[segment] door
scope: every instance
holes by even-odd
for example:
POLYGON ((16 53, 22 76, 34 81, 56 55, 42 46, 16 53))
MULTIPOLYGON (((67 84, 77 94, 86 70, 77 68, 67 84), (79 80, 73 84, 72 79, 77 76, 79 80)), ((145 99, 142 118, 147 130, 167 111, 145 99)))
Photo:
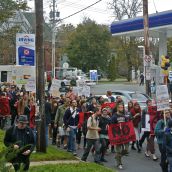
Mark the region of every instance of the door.
POLYGON ((7 82, 7 71, 1 71, 1 82, 7 82))

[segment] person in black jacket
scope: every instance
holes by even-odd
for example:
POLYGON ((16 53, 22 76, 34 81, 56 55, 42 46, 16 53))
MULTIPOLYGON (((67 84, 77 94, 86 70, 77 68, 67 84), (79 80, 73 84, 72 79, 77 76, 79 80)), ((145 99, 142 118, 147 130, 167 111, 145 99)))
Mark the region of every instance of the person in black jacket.
POLYGON ((74 156, 78 155, 76 153, 76 149, 75 142, 77 129, 79 121, 79 109, 77 107, 77 102, 76 100, 72 100, 71 103, 71 105, 65 112, 63 119, 67 132, 69 132, 68 141, 68 145, 67 143, 68 148, 67 148, 69 152, 72 152, 74 156))
POLYGON ((30 161, 29 159, 30 155, 34 149, 35 142, 34 137, 33 131, 27 126, 28 122, 27 116, 25 115, 20 115, 16 127, 15 125, 8 129, 5 134, 4 141, 5 146, 9 147, 11 146, 13 152, 14 148, 16 151, 17 149, 19 150, 17 154, 18 155, 9 161, 13 164, 15 171, 16 171, 20 170, 21 162, 23 165, 23 170, 26 171, 29 169, 30 161))
POLYGON ((102 110, 102 114, 99 120, 99 126, 101 129, 99 133, 100 135, 100 141, 101 145, 100 150, 101 158, 99 159, 103 162, 107 162, 107 161, 104 157, 105 153, 107 149, 109 139, 108 136, 108 127, 107 127, 110 122, 110 117, 108 115, 108 109, 104 108, 102 110))
POLYGON ((51 124, 51 110, 52 112, 51 107, 51 103, 49 101, 49 97, 48 96, 44 97, 46 98, 45 107, 45 132, 46 142, 46 146, 48 146, 48 134, 49 136, 48 131, 49 131, 49 127, 51 124))

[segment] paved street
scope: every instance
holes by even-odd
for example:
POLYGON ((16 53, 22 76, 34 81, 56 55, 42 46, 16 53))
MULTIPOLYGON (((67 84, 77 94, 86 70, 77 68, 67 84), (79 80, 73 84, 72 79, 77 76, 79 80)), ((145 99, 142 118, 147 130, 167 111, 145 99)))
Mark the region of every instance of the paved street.
POLYGON ((91 93, 96 94, 106 94, 106 91, 109 90, 113 91, 117 90, 121 90, 136 91, 145 92, 145 88, 144 86, 140 86, 137 84, 130 84, 124 83, 126 84, 99 84, 91 87, 91 93))
MULTIPOLYGON (((144 152, 145 148, 144 147, 141 153, 137 153, 137 151, 135 151, 131 150, 128 156, 123 157, 123 165, 124 169, 119 171, 128 172, 161 172, 161 170, 159 164, 160 160, 156 161, 156 162, 151 159, 152 158, 147 158, 144 156, 144 152)), ((113 153, 109 153, 108 151, 108 153, 105 157, 106 160, 108 160, 108 162, 103 164, 106 166, 113 169, 116 169, 115 154, 113 153)), ((92 154, 90 153, 88 158, 87 161, 93 162, 94 160, 92 154)), ((83 153, 83 149, 77 151, 79 157, 81 157, 83 153)), ((157 147, 156 151, 157 153, 155 154, 159 156, 157 157, 160 157, 160 155, 157 147)), ((144 144, 143 146, 145 146, 144 144)))
MULTIPOLYGON (((156 162, 155 162, 150 158, 146 158, 144 155, 144 150, 142 150, 142 153, 137 153, 137 151, 133 151, 132 149, 129 155, 129 156, 123 158, 124 170, 121 171, 125 172, 161 172, 161 170, 159 164, 159 160, 156 162)), ((143 90, 145 90, 144 86, 140 86, 137 84, 99 84, 95 86, 92 86, 91 89, 91 93, 96 94, 106 94, 106 91, 109 90, 113 91, 118 90, 124 90, 135 91, 146 92, 143 90)), ((106 155, 106 159, 108 160, 108 163, 104 163, 104 165, 111 168, 115 168, 115 159, 114 157, 115 155, 111 153, 109 153, 107 157, 106 155)), ((92 158, 91 152, 88 158, 88 161, 93 161, 93 156, 92 158)), ((159 150, 158 152, 158 148, 156 148, 156 150, 158 157, 160 157, 159 150)), ((82 150, 78 151, 80 157, 82 154, 83 150, 81 151, 82 150)))

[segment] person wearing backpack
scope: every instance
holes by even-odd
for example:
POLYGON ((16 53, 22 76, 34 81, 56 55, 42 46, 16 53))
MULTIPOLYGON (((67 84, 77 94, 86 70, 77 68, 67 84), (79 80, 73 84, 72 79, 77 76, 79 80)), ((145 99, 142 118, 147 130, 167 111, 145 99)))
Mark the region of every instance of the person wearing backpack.
POLYGON ((90 151, 91 147, 94 146, 95 150, 94 162, 98 164, 103 164, 100 161, 100 149, 99 136, 99 132, 101 129, 99 127, 99 122, 98 118, 101 114, 101 107, 98 106, 94 108, 93 111, 94 112, 93 115, 88 118, 87 125, 87 132, 86 136, 87 142, 86 149, 85 147, 84 153, 81 159, 82 161, 86 161, 90 151))
MULTIPOLYGON (((10 161, 8 156, 9 163, 10 162, 11 162, 15 170, 16 171, 20 170, 21 166, 22 163, 23 165, 23 171, 28 171, 30 163, 30 159, 29 159, 31 154, 34 149, 35 141, 33 132, 29 126, 28 125, 28 120, 26 115, 20 115, 18 119, 16 127, 15 125, 14 125, 7 130, 5 134, 4 141, 5 146, 9 147, 9 148, 12 152, 15 150, 19 150, 16 152, 18 152, 16 156, 14 158, 10 158, 10 161)), ((6 157, 7 159, 7 154, 6 157)))

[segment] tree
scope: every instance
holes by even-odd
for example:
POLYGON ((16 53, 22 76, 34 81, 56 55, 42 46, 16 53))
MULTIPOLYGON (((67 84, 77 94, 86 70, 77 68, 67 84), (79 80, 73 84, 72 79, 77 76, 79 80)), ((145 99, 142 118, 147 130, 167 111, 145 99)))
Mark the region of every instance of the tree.
POLYGON ((116 19, 119 20, 121 20, 127 18, 131 18, 136 17, 138 13, 142 12, 143 8, 142 0, 111 0, 113 1, 109 3, 110 10, 111 9, 112 9, 116 19))
POLYGON ((108 73, 107 71, 108 75, 108 79, 109 77, 110 81, 114 81, 116 78, 117 74, 117 70, 116 67, 117 69, 116 63, 116 59, 114 58, 116 58, 113 54, 109 62, 108 67, 108 73))
POLYGON ((66 49, 70 62, 70 65, 81 69, 85 72, 87 72, 91 69, 101 69, 102 71, 106 71, 107 69, 107 61, 110 55, 110 50, 109 43, 111 35, 110 34, 107 27, 105 26, 96 24, 95 21, 93 21, 88 18, 86 18, 82 23, 78 25, 75 32, 73 32, 73 33, 69 39, 69 43, 67 48, 66 49))
MULTIPOLYGON (((122 20, 123 19, 136 17, 137 14, 141 12, 143 7, 142 2, 142 0, 112 0, 111 4, 110 2, 109 5, 111 9, 112 9, 116 19, 118 20, 122 20)), ((136 53, 134 54, 133 52, 137 52, 137 39, 134 38, 136 37, 130 37, 132 38, 126 37, 121 37, 121 47, 123 47, 123 50, 125 54, 124 57, 126 58, 127 62, 127 69, 128 67, 127 78, 129 82, 131 79, 131 73, 133 64, 135 65, 133 62, 136 60, 134 59, 138 59, 138 55, 136 53)))
MULTIPOLYGON (((27 8, 27 4, 24 2, 16 3, 15 1, 11 0, 2 0, 4 1, 0 1, 0 42, 3 44, 0 44, 0 56, 5 56, 6 52, 11 52, 11 55, 14 54, 15 50, 15 37, 17 32, 21 29, 19 25, 14 24, 13 18, 18 10, 26 10, 27 8)), ((7 63, 8 59, 6 56, 6 61, 7 63)))
POLYGON ((68 46, 70 38, 72 34, 75 30, 75 27, 71 24, 64 24, 59 27, 58 28, 56 37, 56 66, 60 66, 60 64, 58 63, 60 58, 61 57, 65 54, 65 50, 68 46))
POLYGON ((1 26, 4 22, 8 21, 8 19, 14 16, 16 12, 16 11, 21 10, 25 10, 27 7, 27 3, 25 2, 16 3, 14 0, 3 0, 1 1, 0 2, 0 22, 1 26))

